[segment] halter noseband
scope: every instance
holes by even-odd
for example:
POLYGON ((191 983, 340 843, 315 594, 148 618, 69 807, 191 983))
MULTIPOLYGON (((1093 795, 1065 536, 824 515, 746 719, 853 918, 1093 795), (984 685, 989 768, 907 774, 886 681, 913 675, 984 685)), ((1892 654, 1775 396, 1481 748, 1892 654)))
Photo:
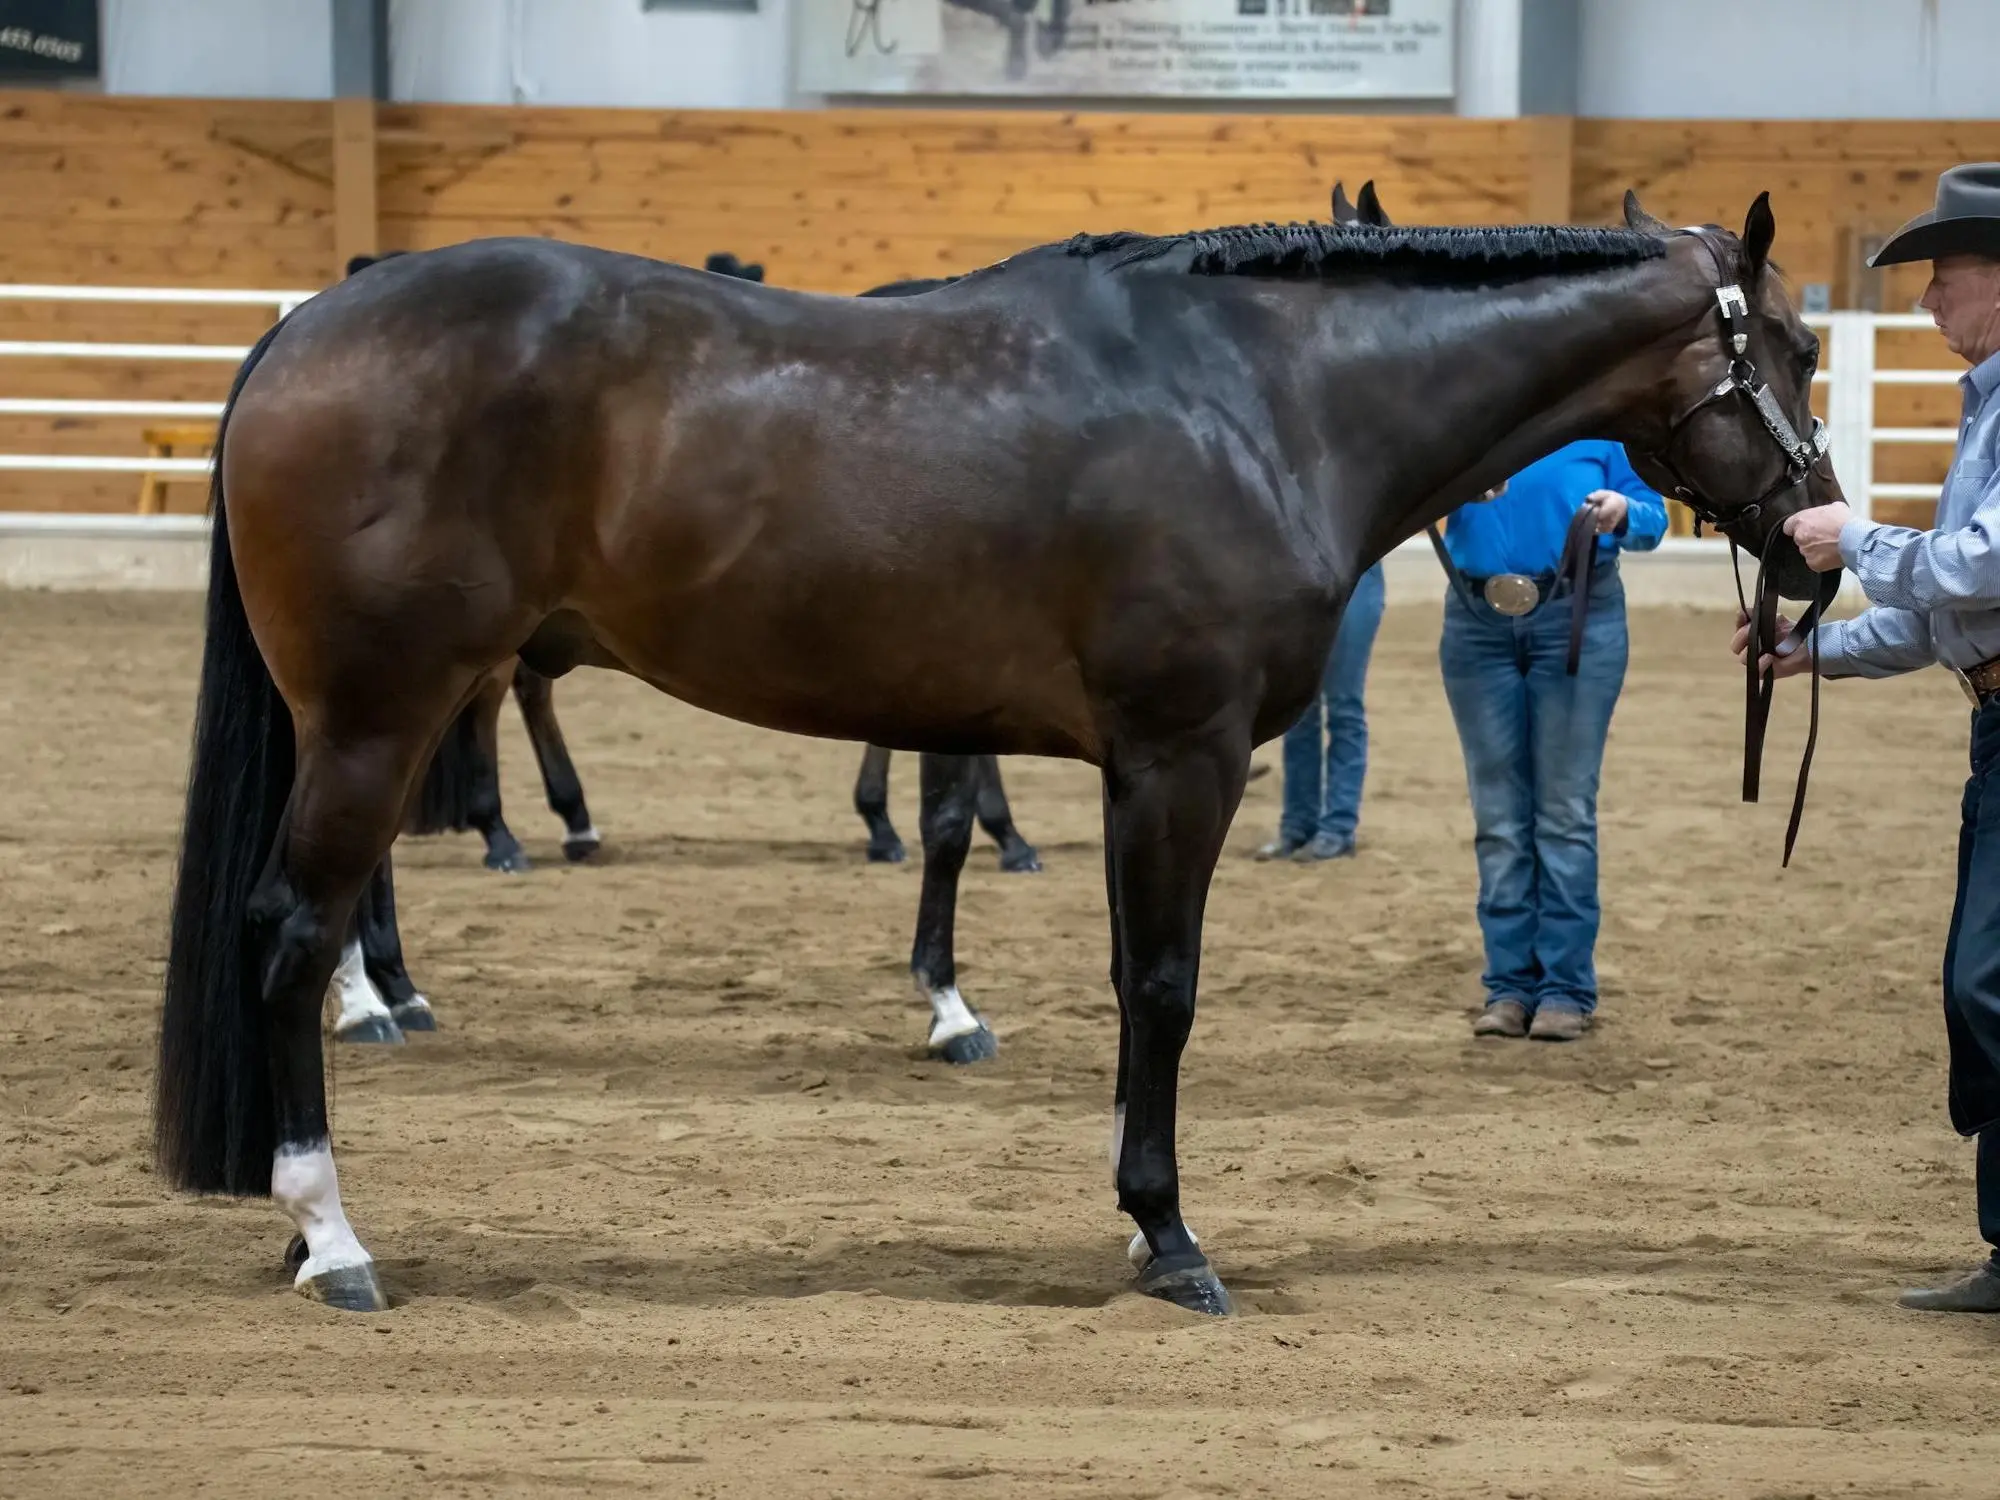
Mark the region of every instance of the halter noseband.
MULTIPOLYGON (((1730 362, 1725 378, 1672 421, 1661 449, 1651 457, 1673 479, 1675 496, 1693 512, 1698 525, 1704 521, 1718 529, 1755 520, 1764 505, 1780 494, 1799 487, 1829 450, 1830 440, 1823 421, 1812 415, 1809 434, 1802 439, 1749 356, 1749 303, 1740 283, 1732 282, 1717 286, 1715 294, 1721 337, 1730 362), (1754 500, 1727 512, 1701 497, 1667 457, 1684 428, 1699 413, 1739 392, 1747 396, 1765 431, 1786 457, 1782 475, 1754 500)), ((1722 263, 1705 231, 1697 228, 1684 231, 1697 239, 1722 275, 1722 263)))

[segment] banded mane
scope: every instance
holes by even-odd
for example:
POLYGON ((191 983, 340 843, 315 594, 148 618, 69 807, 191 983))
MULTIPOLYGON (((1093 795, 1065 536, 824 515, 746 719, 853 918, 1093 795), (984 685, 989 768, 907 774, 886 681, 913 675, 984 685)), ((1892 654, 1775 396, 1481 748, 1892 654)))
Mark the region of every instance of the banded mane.
POLYGON ((1159 237, 1129 232, 1077 235, 1062 247, 1069 256, 1106 259, 1113 270, 1185 253, 1185 274, 1306 279, 1355 272, 1406 273, 1437 281, 1511 279, 1558 272, 1613 268, 1661 258, 1667 242, 1659 235, 1626 229, 1560 226, 1472 227, 1450 226, 1369 227, 1314 223, 1230 226, 1159 237))

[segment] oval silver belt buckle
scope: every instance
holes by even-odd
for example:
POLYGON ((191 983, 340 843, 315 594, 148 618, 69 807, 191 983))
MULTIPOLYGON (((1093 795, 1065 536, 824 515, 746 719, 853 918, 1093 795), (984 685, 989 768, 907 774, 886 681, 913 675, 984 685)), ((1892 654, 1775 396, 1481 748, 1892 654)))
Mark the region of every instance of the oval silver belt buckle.
POLYGON ((1532 612, 1540 601, 1540 592, 1534 580, 1524 575, 1510 573, 1491 576, 1484 583, 1482 593, 1487 603, 1502 616, 1519 617, 1532 612))

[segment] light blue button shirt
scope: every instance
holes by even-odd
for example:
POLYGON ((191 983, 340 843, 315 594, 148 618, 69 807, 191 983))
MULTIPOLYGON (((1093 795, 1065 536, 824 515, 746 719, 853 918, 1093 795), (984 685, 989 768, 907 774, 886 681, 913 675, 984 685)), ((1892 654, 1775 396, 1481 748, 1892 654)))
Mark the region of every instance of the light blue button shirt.
POLYGON ((1964 413, 1955 454, 1938 506, 1936 529, 1923 531, 1853 519, 1841 530, 1840 555, 1874 607, 1851 620, 1826 623, 1817 631, 1822 660, 1828 675, 1886 677, 1938 663, 1963 671, 2000 656, 2000 473, 2000 354, 1972 368, 1961 380, 1964 413))

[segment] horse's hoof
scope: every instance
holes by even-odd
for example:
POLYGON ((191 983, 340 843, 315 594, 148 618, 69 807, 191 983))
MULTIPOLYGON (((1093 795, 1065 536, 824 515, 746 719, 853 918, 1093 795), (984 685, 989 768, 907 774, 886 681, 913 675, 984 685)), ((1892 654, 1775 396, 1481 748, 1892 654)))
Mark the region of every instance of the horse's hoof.
POLYGON ((568 862, 574 863, 586 861, 598 853, 601 846, 601 837, 595 827, 565 835, 562 845, 563 854, 568 862))
POLYGON ((295 1274, 304 1265, 309 1253, 303 1234, 294 1233, 285 1251, 284 1260, 286 1269, 295 1274))
POLYGON ((438 1029, 433 1010, 423 997, 419 996, 391 1006, 391 1016, 403 1032, 434 1032, 438 1029))
POLYGON ((870 843, 866 853, 867 862, 882 864, 900 864, 906 861, 907 856, 905 848, 901 842, 879 845, 870 843))
POLYGON ((933 1056, 955 1065, 968 1065, 990 1060, 996 1057, 998 1052, 997 1037, 982 1023, 977 1031, 950 1038, 932 1048, 933 1056))
POLYGON ((1205 1257, 1197 1256, 1177 1263, 1165 1263, 1157 1256, 1140 1272, 1139 1283, 1142 1292, 1193 1312, 1219 1317, 1232 1316, 1234 1309, 1230 1296, 1205 1257))
POLYGON ((1032 846, 1022 843, 1001 852, 1000 869, 1007 873, 1040 873, 1043 868, 1036 849, 1032 846))
POLYGON ((371 1262, 359 1265, 330 1270, 297 1283, 297 1289, 309 1298, 339 1310, 361 1312, 387 1312, 390 1304, 371 1262))
POLYGON ((502 851, 490 852, 484 857, 484 867, 497 872, 514 874, 532 871, 532 865, 525 851, 517 848, 511 851, 502 851))
POLYGON ((401 1027, 392 1015, 369 1015, 335 1032, 335 1039, 339 1042, 353 1044, 401 1045, 405 1040, 401 1027))

